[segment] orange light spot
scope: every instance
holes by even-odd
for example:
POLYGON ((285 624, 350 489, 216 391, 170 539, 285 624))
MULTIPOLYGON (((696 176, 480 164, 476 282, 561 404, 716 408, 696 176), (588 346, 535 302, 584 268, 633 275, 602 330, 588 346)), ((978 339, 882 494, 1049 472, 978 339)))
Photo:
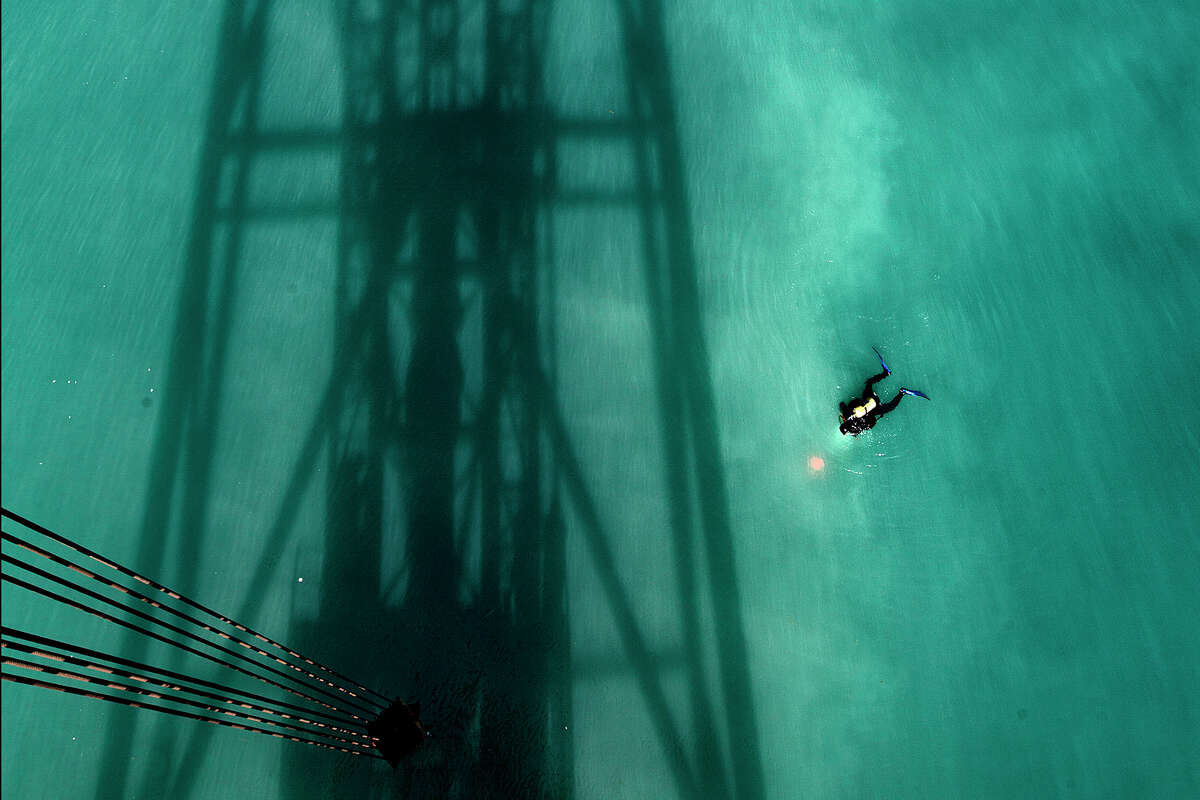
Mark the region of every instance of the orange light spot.
POLYGON ((809 467, 814 471, 821 471, 826 466, 824 461, 820 456, 813 455, 808 460, 809 467))

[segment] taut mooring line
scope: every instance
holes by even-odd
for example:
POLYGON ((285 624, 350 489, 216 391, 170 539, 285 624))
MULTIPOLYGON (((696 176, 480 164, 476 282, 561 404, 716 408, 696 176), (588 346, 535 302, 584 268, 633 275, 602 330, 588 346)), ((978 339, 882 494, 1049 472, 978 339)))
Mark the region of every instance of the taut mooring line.
MULTIPOLYGON (((163 604, 134 590, 104 578, 75 564, 68 560, 45 550, 7 532, 0 532, 0 538, 26 550, 96 581, 110 588, 121 592, 146 604, 164 611, 195 625, 203 630, 234 643, 331 688, 359 699, 357 694, 309 671, 217 629, 187 614, 163 604)), ((364 710, 369 710, 365 705, 364 710)))
MULTIPOLYGON (((313 713, 299 714, 288 713, 191 686, 181 683, 173 683, 160 677, 153 677, 143 672, 117 667, 106 666, 47 647, 41 648, 8 640, 1 640, 0 648, 13 650, 39 658, 78 667, 108 675, 131 679, 145 685, 167 690, 172 693, 187 693, 239 708, 267 714, 280 719, 290 720, 300 724, 324 729, 359 739, 361 744, 370 746, 370 736, 364 732, 329 724, 313 718, 319 715, 313 713)), ((40 671, 55 672, 54 668, 39 664, 35 667, 5 654, 3 662, 40 671)), ((183 703, 198 705, 208 710, 223 713, 237 713, 166 695, 161 695, 167 699, 183 703)), ((270 723, 312 732, 310 727, 296 727, 287 723, 262 720, 270 723)), ((314 732, 344 741, 352 741, 320 731, 314 732)), ((146 666, 147 671, 158 672, 155 668, 146 666)), ((56 672, 64 677, 68 676, 66 672, 56 672)), ((160 696, 156 691, 150 696, 160 696)), ((184 677, 184 680, 198 680, 184 677)))
MULTIPOLYGON (((0 660, 3 665, 32 671, 55 677, 74 680, 108 689, 131 693, 192 707, 211 713, 238 718, 322 737, 352 747, 371 748, 370 740, 359 741, 270 718, 228 709, 198 701, 159 692, 149 686, 138 686, 106 678, 96 677, 65 668, 45 665, 4 655, 0 660)), ((165 685, 169 689, 181 688, 165 685)))
MULTIPOLYGON (((346 676, 309 658, 290 648, 201 604, 104 557, 92 550, 46 528, 5 508, 0 508, 0 513, 23 526, 98 562, 217 619, 223 623, 249 635, 347 683, 362 692, 377 698, 370 701, 383 708, 390 704, 391 700, 384 695, 360 684, 346 676)), ((354 692, 339 687, 339 690, 357 696, 354 692)))
MULTIPOLYGON (((10 575, 2 575, 0 578, 57 601, 61 602, 165 643, 255 678, 325 707, 345 714, 356 720, 365 721, 363 717, 347 709, 340 708, 271 679, 193 648, 71 599, 57 594, 49 590, 10 575)), ((80 587, 74 586, 58 577, 8 556, 2 556, 3 560, 21 564, 25 569, 72 588, 137 616, 145 618, 161 626, 199 641, 212 647, 247 660, 245 656, 226 649, 143 613, 80 587)), ((294 681, 290 676, 272 669, 276 673, 294 681)), ((257 666, 267 669, 272 668, 250 661, 257 666)))
POLYGON ((162 706, 108 695, 99 694, 80 688, 59 685, 23 676, 3 672, 1 679, 23 684, 116 703, 137 708, 142 708, 201 721, 268 735, 273 737, 334 750, 354 755, 382 759, 380 755, 371 752, 353 749, 269 730, 208 717, 162 706))
MULTIPOLYGON (((246 655, 209 641, 196 634, 165 622, 135 608, 121 604, 112 599, 73 583, 22 560, 9 555, 0 555, 0 560, 16 565, 47 580, 52 581, 127 612, 179 634, 185 636, 219 651, 301 685, 305 685, 301 679, 265 664, 260 663, 246 655)), ((370 708, 337 696, 319 687, 309 685, 307 688, 357 709, 369 715, 375 712, 370 708)), ((130 590, 126 590, 132 594, 138 594, 130 590)), ((348 711, 348 709, 341 708, 337 710, 348 711)))
MULTIPOLYGON (((271 713, 294 718, 319 717, 328 721, 341 724, 351 724, 346 719, 255 693, 137 661, 109 654, 4 626, 0 630, 0 645, 13 647, 29 653, 35 653, 34 647, 17 643, 13 639, 20 639, 47 650, 60 651, 52 655, 48 653, 44 656, 70 658, 67 654, 73 653, 82 658, 108 662, 159 675, 179 681, 190 682, 213 689, 227 698, 227 702, 241 704, 242 701, 230 697, 235 695, 290 710, 291 714, 274 708, 271 713)), ((108 669, 103 666, 96 669, 108 669)))

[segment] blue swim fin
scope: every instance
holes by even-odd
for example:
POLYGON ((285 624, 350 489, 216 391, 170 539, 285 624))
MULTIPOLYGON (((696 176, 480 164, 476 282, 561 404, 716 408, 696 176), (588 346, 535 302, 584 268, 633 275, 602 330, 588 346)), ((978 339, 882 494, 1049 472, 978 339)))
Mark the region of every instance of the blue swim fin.
POLYGON ((929 396, 918 390, 910 389, 902 387, 898 390, 903 394, 915 396, 930 400, 929 396))
POLYGON ((876 347, 871 348, 874 350, 884 371, 889 375, 891 374, 891 370, 885 362, 882 356, 876 347))

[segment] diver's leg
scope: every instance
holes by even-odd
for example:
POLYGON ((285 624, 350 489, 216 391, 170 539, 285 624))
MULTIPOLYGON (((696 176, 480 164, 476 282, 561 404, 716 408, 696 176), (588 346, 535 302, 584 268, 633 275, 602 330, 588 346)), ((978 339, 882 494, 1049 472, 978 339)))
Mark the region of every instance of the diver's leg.
POLYGON ((882 372, 868 379, 865 385, 864 393, 864 397, 869 397, 873 390, 874 384, 887 377, 890 373, 886 372, 882 372))
POLYGON ((899 392, 892 400, 887 403, 881 405, 872 412, 877 416, 881 416, 895 409, 899 404, 904 394, 899 392))

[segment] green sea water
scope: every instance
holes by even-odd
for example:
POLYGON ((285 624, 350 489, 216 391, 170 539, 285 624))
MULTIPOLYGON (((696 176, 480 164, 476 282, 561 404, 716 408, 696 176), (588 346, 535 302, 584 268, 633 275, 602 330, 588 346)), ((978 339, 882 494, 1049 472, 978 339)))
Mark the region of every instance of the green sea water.
MULTIPOLYGON (((2 504, 383 690, 422 699, 439 734, 434 750, 400 772, 276 740, 5 682, 1 787, 6 798, 139 798, 491 796, 830 798, 1186 797, 1200 795, 1200 457, 1195 349, 1200 330, 1200 12, 1193 2, 682 2, 536 2, 544 105, 554 119, 620 121, 640 107, 628 88, 641 75, 669 100, 683 174, 673 186, 669 150, 650 151, 663 205, 677 210, 698 295, 694 340, 674 340, 691 310, 655 299, 629 130, 556 144, 557 185, 539 216, 542 358, 557 387, 540 441, 562 473, 566 639, 557 662, 534 674, 492 638, 527 595, 544 591, 550 567, 524 566, 519 529, 492 550, 480 529, 463 534, 461 574, 439 600, 411 601, 416 561, 402 500, 414 477, 386 423, 359 434, 354 409, 385 422, 414 390, 408 320, 421 318, 423 297, 396 285, 379 305, 389 346, 366 367, 346 367, 344 297, 371 294, 344 278, 346 152, 339 137, 350 110, 373 102, 355 93, 353 14, 406 32, 421 3, 360 2, 55 3, 10 0, 1 7, 2 504), (877 368, 875 345, 895 372, 878 387, 886 401, 900 385, 924 390, 857 440, 837 434, 837 409, 877 368), (213 162, 213 122, 226 102, 235 124, 318 142, 213 162), (348 490, 332 475, 334 430, 385 449, 377 489, 348 490), (532 734, 522 704, 559 686, 569 724, 532 734), (513 698, 476 718, 468 697, 480 687, 513 698), (485 574, 491 556, 511 567, 490 605, 485 574), (230 60, 228 19, 255 31, 230 60), (571 194, 611 193, 610 202, 569 202, 571 194), (254 90, 230 88, 255 63, 254 90), (692 437, 671 449, 683 413, 692 437), (645 33, 661 11, 662 41, 645 33)), ((4 583, 3 623, 169 664, 171 654, 4 583)), ((486 72, 487 2, 457 3, 459 106, 472 104, 471 77, 486 72)), ((479 286, 459 283, 466 405, 485 395, 479 286)), ((414 144, 435 174, 458 138, 414 144)), ((420 60, 419 40, 394 36, 399 75, 420 60)), ((381 164, 379 182, 403 180, 381 164)))

